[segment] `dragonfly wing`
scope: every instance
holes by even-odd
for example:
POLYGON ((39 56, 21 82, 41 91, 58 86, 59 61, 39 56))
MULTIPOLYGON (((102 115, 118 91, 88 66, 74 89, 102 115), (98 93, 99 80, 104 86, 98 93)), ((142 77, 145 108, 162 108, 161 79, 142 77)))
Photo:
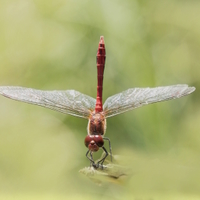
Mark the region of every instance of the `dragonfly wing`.
POLYGON ((1 86, 0 89, 0 94, 6 97, 16 100, 28 103, 33 104, 52 109, 63 113, 68 114, 75 116, 84 118, 88 118, 92 110, 94 110, 96 101, 94 98, 90 97, 79 92, 74 90, 58 91, 46 91, 38 90, 30 88, 19 87, 9 86, 1 86))
POLYGON ((173 86, 168 86, 152 88, 131 88, 118 94, 112 96, 108 98, 105 102, 103 108, 104 106, 105 117, 109 117, 128 111, 142 106, 145 105, 157 102, 164 101, 172 99, 181 98, 179 97, 185 96, 191 93, 195 90, 195 87, 188 87, 188 85, 171 85, 173 86))

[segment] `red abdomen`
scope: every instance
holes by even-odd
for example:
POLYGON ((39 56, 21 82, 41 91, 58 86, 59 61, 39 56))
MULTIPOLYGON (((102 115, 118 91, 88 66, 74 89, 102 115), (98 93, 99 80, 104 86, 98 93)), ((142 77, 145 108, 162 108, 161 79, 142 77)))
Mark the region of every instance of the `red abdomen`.
POLYGON ((97 53, 97 81, 98 79, 97 86, 97 93, 96 102, 95 111, 97 112, 101 112, 103 110, 102 101, 103 82, 103 76, 105 64, 106 55, 105 48, 104 39, 102 35, 100 38, 100 40, 99 45, 97 53))

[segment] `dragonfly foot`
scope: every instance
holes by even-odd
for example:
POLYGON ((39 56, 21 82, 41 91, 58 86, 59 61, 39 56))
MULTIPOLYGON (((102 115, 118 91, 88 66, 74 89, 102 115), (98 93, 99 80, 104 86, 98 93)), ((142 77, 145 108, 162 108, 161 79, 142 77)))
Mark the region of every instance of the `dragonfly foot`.
POLYGON ((95 169, 99 169, 103 170, 105 168, 103 164, 101 163, 93 163, 92 165, 95 169))

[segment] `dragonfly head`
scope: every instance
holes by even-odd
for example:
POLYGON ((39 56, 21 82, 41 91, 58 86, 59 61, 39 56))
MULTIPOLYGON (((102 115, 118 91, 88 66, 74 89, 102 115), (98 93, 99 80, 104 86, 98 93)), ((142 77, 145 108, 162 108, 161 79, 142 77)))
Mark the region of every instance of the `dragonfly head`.
POLYGON ((85 145, 90 151, 95 152, 99 150, 99 147, 103 147, 104 143, 104 141, 101 135, 87 135, 85 139, 85 145))

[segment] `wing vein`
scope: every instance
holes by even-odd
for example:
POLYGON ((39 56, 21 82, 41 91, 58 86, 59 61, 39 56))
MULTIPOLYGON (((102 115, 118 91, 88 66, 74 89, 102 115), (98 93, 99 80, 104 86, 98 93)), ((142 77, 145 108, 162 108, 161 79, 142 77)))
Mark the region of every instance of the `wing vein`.
POLYGON ((182 84, 178 85, 166 86, 161 87, 151 88, 131 88, 127 90, 112 96, 107 99, 104 104, 104 109, 105 115, 106 117, 110 117, 142 106, 153 103, 170 100, 170 99, 174 99, 182 97, 187 95, 193 92, 196 89, 193 87, 188 87, 188 85, 182 84))
POLYGON ((75 116, 84 118, 88 118, 91 112, 95 107, 96 100, 93 98, 74 90, 59 91, 53 90, 55 91, 46 91, 38 90, 30 88, 19 87, 9 86, 1 86, 0 89, 0 94, 11 99, 24 102, 31 104, 37 105, 61 112, 65 114, 69 114, 75 116))

